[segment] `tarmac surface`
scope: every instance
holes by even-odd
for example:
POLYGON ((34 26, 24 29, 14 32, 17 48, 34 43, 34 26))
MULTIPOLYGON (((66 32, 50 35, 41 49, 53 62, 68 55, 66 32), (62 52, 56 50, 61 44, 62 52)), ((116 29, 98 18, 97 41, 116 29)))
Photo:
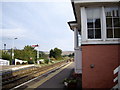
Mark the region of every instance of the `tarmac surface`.
POLYGON ((53 77, 49 78, 49 75, 47 78, 49 79, 46 79, 46 81, 42 81, 44 82, 40 84, 42 85, 37 86, 35 90, 39 90, 41 88, 64 88, 63 79, 64 81, 64 79, 69 77, 74 68, 74 63, 73 62, 71 63, 67 66, 61 69, 61 71, 55 74, 53 77))

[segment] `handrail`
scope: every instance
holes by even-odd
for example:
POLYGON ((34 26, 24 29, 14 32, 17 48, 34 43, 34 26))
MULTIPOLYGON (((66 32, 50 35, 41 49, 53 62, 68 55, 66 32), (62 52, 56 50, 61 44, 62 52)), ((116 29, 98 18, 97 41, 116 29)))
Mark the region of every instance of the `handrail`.
POLYGON ((120 64, 113 72, 114 76, 116 73, 117 75, 113 80, 113 82, 117 82, 117 84, 112 88, 118 88, 118 90, 120 90, 120 64))

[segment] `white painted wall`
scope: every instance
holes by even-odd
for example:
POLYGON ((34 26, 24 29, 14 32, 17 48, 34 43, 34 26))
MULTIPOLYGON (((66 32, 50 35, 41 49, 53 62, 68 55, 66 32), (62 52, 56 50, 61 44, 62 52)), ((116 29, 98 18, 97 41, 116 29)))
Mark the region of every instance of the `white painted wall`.
POLYGON ((0 65, 10 65, 10 61, 6 60, 0 59, 0 65))
POLYGON ((80 9, 81 13, 81 37, 82 41, 86 41, 87 39, 87 17, 85 9, 85 7, 81 7, 80 9))
POLYGON ((15 59, 15 65, 17 65, 17 62, 20 62, 21 65, 24 61, 25 64, 27 61, 19 60, 20 59, 15 59))
POLYGON ((106 23, 103 22, 106 22, 106 19, 104 7, 102 7, 101 14, 101 36, 102 34, 101 38, 104 42, 106 39, 106 23))
POLYGON ((75 73, 79 74, 82 73, 82 52, 80 47, 78 43, 79 42, 78 39, 79 41, 78 36, 78 32, 77 28, 74 28, 74 48, 75 52, 74 50, 75 57, 74 55, 75 67, 75 73))
POLYGON ((44 59, 41 59, 37 61, 37 64, 40 64, 40 62, 44 62, 44 59))
POLYGON ((75 52, 74 60, 75 58, 75 73, 81 74, 82 72, 82 52, 80 47, 79 47, 77 49, 76 47, 74 54, 75 52))

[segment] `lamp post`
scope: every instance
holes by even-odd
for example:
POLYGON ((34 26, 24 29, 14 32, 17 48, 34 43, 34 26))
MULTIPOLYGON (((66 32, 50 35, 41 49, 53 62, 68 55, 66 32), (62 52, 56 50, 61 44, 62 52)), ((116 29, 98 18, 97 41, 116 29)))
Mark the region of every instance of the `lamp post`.
POLYGON ((14 47, 15 49, 14 44, 14 40, 19 39, 17 38, 13 38, 13 42, 12 51, 12 60, 14 60, 14 47))
POLYGON ((6 44, 4 44, 4 50, 6 50, 6 44))

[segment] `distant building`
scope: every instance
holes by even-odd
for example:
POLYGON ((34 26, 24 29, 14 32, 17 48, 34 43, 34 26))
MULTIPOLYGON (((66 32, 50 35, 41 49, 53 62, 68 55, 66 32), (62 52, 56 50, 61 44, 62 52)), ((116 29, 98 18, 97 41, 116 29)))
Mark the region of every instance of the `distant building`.
POLYGON ((77 73, 81 73, 82 75, 82 87, 85 88, 111 88, 116 85, 117 82, 118 84, 117 77, 115 81, 115 79, 114 71, 120 64, 120 4, 119 0, 71 0, 74 14, 75 16, 76 21, 74 21, 68 22, 69 25, 72 31, 73 29, 74 33, 74 39, 75 59, 75 72, 77 73))
POLYGON ((18 62, 20 64, 27 63, 28 63, 28 61, 18 60, 20 59, 16 59, 15 58, 14 63, 16 66, 18 62))
POLYGON ((39 59, 41 60, 37 60, 37 64, 41 64, 44 63, 44 59, 39 59))
POLYGON ((10 61, 6 60, 0 59, 0 65, 10 65, 10 61))

